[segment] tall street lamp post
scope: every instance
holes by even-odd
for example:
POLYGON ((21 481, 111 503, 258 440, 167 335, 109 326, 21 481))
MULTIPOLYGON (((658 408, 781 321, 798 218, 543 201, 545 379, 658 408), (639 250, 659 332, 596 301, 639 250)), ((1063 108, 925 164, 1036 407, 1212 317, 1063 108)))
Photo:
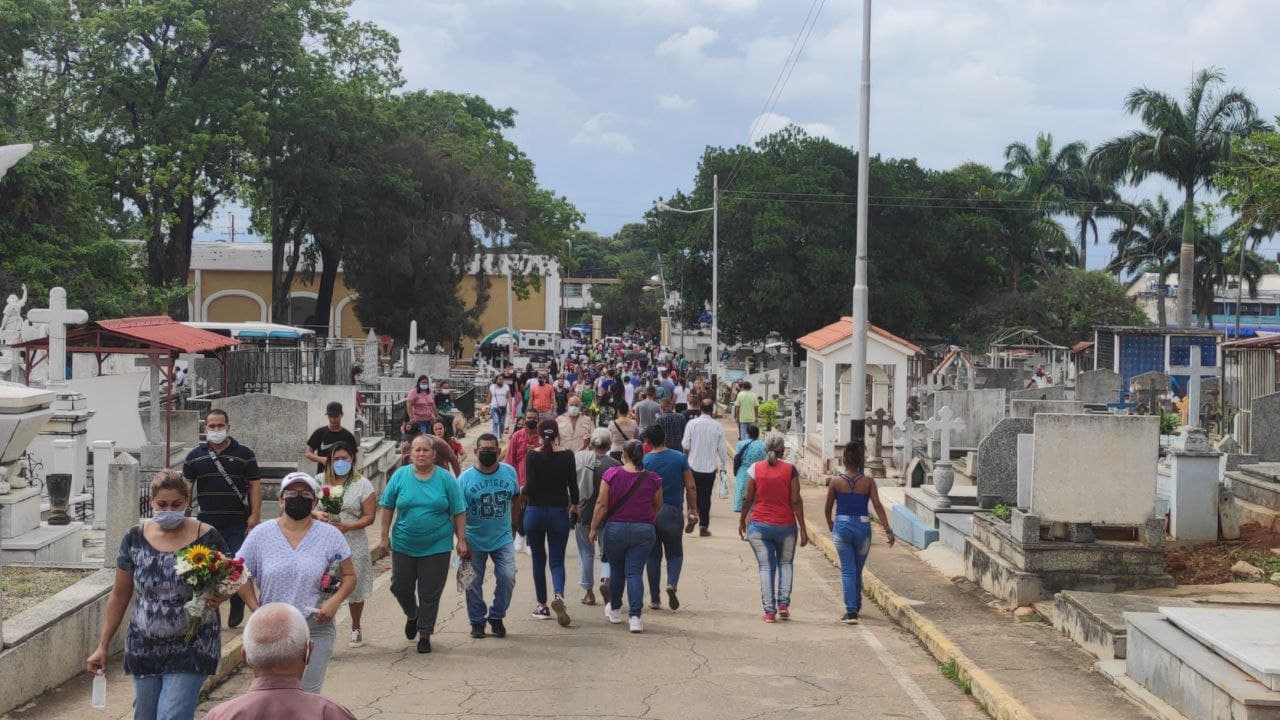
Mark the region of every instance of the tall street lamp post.
POLYGON ((661 211, 675 212, 690 215, 711 212, 713 225, 712 272, 712 308, 711 313, 712 321, 711 338, 712 352, 711 383, 718 396, 718 386, 720 355, 718 339, 718 216, 719 196, 718 175, 713 175, 713 203, 710 207, 692 210, 679 209, 670 206, 665 203, 657 203, 656 208, 661 211))
POLYGON ((865 444, 865 416, 866 370, 868 328, 867 243, 868 220, 869 168, 870 40, 871 0, 863 0, 863 13, 860 99, 860 138, 858 160, 855 279, 853 291, 851 407, 852 423, 850 442, 860 446, 865 444))

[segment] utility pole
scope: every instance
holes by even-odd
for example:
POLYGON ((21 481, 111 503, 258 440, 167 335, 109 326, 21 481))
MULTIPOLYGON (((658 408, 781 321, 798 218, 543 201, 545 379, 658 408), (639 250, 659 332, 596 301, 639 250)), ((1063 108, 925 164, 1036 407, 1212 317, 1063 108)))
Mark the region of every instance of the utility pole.
POLYGON ((720 348, 718 340, 718 324, 719 316, 718 293, 718 208, 720 196, 717 173, 713 177, 713 244, 712 267, 712 373, 712 387, 718 399, 719 393, 718 381, 720 376, 720 348))
POLYGON ((870 44, 871 0, 863 0, 863 14, 860 101, 860 121, 858 167, 855 275, 853 295, 851 386, 851 429, 850 442, 862 447, 865 443, 865 409, 867 344, 869 323, 868 316, 867 253, 869 182, 870 68, 870 44))

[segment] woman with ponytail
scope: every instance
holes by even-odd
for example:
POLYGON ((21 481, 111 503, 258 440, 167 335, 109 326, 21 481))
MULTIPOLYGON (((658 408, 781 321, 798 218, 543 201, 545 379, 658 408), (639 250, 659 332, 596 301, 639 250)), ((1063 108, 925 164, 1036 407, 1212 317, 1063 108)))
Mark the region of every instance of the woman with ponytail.
POLYGON ((762 621, 773 623, 779 618, 789 619, 793 572, 793 561, 798 533, 801 548, 808 544, 798 473, 796 467, 780 458, 785 452, 785 439, 780 433, 770 433, 765 440, 766 459, 749 467, 740 516, 739 536, 750 542, 759 564, 763 612, 762 621))
POLYGON ((840 562, 843 594, 846 610, 840 621, 846 624, 857 624, 861 605, 862 573, 871 545, 872 530, 868 509, 869 503, 873 505, 886 535, 887 545, 893 546, 895 539, 885 511, 879 499, 876 482, 863 474, 864 452, 860 445, 850 444, 845 447, 842 458, 845 471, 830 480, 824 511, 828 527, 831 531, 840 562))
POLYGON ((552 611, 562 627, 570 625, 570 620, 563 598, 565 579, 565 552, 570 532, 578 517, 579 491, 576 474, 576 465, 573 450, 555 450, 559 435, 558 423, 553 419, 544 419, 537 424, 537 432, 541 445, 529 451, 525 461, 526 471, 523 493, 525 500, 524 529, 532 555, 535 592, 538 605, 531 615, 536 619, 550 619, 552 611), (549 563, 554 595, 549 607, 547 601, 546 568, 549 563))

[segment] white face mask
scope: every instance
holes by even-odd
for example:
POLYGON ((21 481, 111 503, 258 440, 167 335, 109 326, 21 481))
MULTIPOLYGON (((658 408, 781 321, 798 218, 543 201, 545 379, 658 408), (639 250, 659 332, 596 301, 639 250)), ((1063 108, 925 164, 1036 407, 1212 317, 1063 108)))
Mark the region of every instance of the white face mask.
POLYGON ((572 406, 568 406, 567 411, 569 416, 574 417, 578 416, 581 410, 580 406, 574 406, 570 405, 572 406))
POLYGON ((221 430, 209 431, 206 436, 209 443, 214 444, 220 444, 226 440, 228 436, 228 431, 224 429, 221 430))

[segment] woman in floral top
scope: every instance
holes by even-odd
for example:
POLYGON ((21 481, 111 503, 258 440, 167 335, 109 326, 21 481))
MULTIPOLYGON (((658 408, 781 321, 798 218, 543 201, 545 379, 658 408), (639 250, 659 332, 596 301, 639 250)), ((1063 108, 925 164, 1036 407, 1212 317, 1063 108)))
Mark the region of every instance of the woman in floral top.
POLYGON ((119 547, 115 582, 108 601, 99 647, 87 659, 87 670, 93 674, 105 672, 109 645, 133 599, 127 635, 123 670, 134 677, 135 692, 134 717, 140 720, 164 719, 185 720, 195 716, 201 685, 217 668, 220 652, 220 619, 216 609, 221 600, 212 600, 207 604, 212 611, 201 624, 191 644, 184 641, 189 619, 183 605, 193 597, 193 591, 175 572, 175 552, 194 544, 225 552, 225 542, 214 528, 185 515, 191 499, 191 487, 178 471, 163 470, 153 478, 150 495, 154 519, 142 521, 125 535, 119 547))

